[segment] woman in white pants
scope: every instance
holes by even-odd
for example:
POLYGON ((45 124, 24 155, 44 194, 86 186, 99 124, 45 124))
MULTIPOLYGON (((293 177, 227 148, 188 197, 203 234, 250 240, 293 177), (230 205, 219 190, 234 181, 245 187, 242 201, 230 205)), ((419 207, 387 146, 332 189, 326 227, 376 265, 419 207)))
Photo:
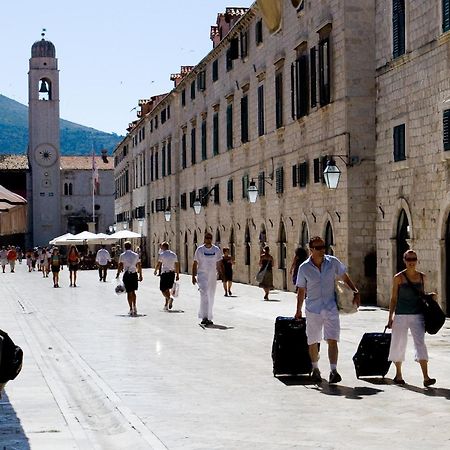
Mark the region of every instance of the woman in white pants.
POLYGON ((416 270, 417 260, 417 255, 415 251, 411 250, 407 250, 403 255, 406 269, 394 276, 392 292, 389 311, 389 317, 387 327, 392 329, 392 336, 389 357, 388 359, 394 363, 396 368, 396 374, 394 379, 394 383, 401 385, 405 384, 402 374, 402 363, 405 358, 408 330, 410 330, 412 335, 415 349, 415 360, 419 362, 423 376, 423 386, 428 387, 436 383, 436 379, 428 377, 428 354, 424 339, 425 335, 425 329, 422 308, 423 303, 418 291, 424 292, 424 283, 425 275, 416 270), (414 288, 408 283, 408 279, 416 287, 414 288))

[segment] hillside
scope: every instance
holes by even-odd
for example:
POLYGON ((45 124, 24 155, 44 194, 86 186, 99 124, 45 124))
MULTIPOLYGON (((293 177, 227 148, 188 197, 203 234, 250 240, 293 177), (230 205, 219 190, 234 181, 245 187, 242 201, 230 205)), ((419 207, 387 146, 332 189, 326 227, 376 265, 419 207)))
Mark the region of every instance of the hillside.
MULTIPOLYGON (((28 107, 0 94, 0 154, 25 154, 27 149, 28 139, 28 107)), ((93 142, 96 150, 106 148, 110 154, 114 148, 124 137, 104 132, 61 119, 60 126, 61 151, 62 155, 87 155, 92 154, 93 142)))

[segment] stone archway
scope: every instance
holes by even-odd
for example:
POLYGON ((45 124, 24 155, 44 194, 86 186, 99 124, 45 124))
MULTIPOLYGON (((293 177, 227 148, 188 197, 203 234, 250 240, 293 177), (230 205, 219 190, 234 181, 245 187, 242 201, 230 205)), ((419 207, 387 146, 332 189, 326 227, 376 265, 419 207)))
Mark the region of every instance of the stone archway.
POLYGON ((278 267, 281 271, 282 277, 282 285, 284 290, 287 290, 287 272, 286 268, 287 248, 287 240, 285 227, 283 221, 280 221, 279 227, 278 244, 278 267))
POLYGON ((445 275, 446 283, 445 281, 446 297, 445 311, 447 317, 450 317, 450 213, 447 219, 446 227, 445 242, 445 275))
POLYGON ((403 255, 405 251, 409 249, 408 241, 410 238, 410 229, 408 217, 404 209, 401 209, 398 220, 397 224, 396 241, 396 273, 402 271, 405 267, 403 259, 403 255))
POLYGON ((325 238, 326 254, 330 255, 334 255, 333 244, 334 246, 334 238, 333 229, 331 224, 330 221, 327 221, 325 229, 325 238))
POLYGON ((221 234, 219 228, 216 229, 215 238, 215 245, 221 248, 221 234))

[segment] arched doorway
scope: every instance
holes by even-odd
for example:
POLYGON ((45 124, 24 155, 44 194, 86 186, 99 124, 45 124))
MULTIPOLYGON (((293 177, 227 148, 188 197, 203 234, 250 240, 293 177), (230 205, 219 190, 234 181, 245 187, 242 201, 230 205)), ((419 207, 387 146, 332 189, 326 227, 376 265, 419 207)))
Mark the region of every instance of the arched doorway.
POLYGON ((221 247, 221 236, 220 231, 217 227, 215 237, 215 245, 219 247, 220 249, 221 247))
POLYGON ((230 233, 229 242, 230 252, 233 259, 235 259, 235 243, 234 232, 234 228, 231 228, 230 233))
POLYGON ((188 273, 189 271, 189 260, 188 241, 188 236, 187 232, 185 232, 184 239, 184 269, 185 273, 188 273))
POLYGON ((198 246, 198 243, 197 232, 195 229, 193 237, 193 256, 198 246))
POLYGON ((403 255, 405 251, 409 249, 408 239, 410 239, 410 230, 408 218, 406 213, 403 208, 400 213, 397 225, 396 244, 396 271, 397 273, 403 270, 405 266, 403 259, 403 255))
POLYGON ((258 237, 261 253, 267 242, 267 234, 266 229, 264 224, 262 224, 260 228, 259 239, 258 237))
POLYGON ((325 232, 325 238, 326 254, 330 255, 334 255, 333 247, 334 243, 334 238, 332 226, 330 222, 328 221, 326 225, 325 232))
POLYGON ((300 236, 300 240, 299 243, 301 248, 307 249, 309 244, 309 234, 308 227, 306 223, 307 222, 302 222, 301 232, 300 236))
POLYGON ((445 240, 446 266, 445 270, 446 284, 446 305, 445 305, 447 317, 450 317, 450 213, 447 220, 445 240))
POLYGON ((287 241, 285 228, 284 223, 280 221, 279 229, 278 248, 278 253, 279 269, 281 269, 282 275, 282 279, 283 289, 287 291, 287 282, 286 259, 286 245, 287 241))
POLYGON ((251 238, 249 228, 247 224, 245 231, 245 264, 246 266, 250 266, 251 262, 251 248, 250 246, 251 242, 251 238))

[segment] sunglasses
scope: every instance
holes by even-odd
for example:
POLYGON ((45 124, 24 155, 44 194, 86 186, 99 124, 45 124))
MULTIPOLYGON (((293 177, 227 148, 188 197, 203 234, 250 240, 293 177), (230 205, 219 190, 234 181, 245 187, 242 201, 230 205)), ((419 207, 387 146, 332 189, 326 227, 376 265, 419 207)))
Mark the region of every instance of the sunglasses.
POLYGON ((326 249, 326 246, 325 245, 321 245, 321 246, 310 247, 314 250, 322 250, 326 249))
POLYGON ((417 257, 407 257, 409 258, 405 258, 405 261, 409 262, 412 261, 417 261, 417 257))

